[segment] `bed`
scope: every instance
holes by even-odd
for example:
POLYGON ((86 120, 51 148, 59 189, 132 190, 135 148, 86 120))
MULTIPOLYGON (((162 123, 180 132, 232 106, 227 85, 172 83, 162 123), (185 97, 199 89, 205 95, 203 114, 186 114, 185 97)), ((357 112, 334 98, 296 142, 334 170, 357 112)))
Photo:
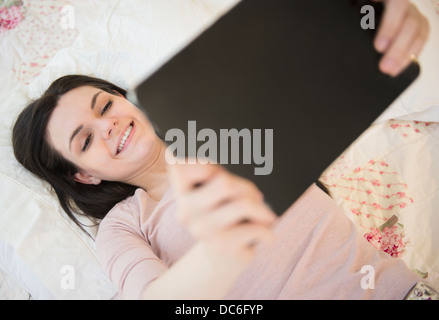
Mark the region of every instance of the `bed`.
MULTIPOLYGON (((17 115, 30 99, 38 97, 53 80, 65 74, 80 73, 105 78, 125 88, 133 86, 157 68, 240 0, 107 0, 104 5, 99 1, 9 0, 0 2, 0 78, 0 187, 0 299, 117 299, 117 290, 108 279, 96 258, 94 241, 66 217, 48 185, 35 178, 17 163, 13 155, 11 143, 11 128, 17 115)), ((378 249, 396 258, 404 259, 410 267, 434 287, 439 289, 439 167, 439 76, 439 62, 436 57, 439 50, 439 0, 416 0, 415 4, 430 19, 431 34, 423 54, 419 57, 422 67, 422 76, 391 107, 322 174, 321 180, 327 185, 333 197, 365 238, 378 249)), ((91 227, 86 230, 94 237, 97 228, 91 227)))

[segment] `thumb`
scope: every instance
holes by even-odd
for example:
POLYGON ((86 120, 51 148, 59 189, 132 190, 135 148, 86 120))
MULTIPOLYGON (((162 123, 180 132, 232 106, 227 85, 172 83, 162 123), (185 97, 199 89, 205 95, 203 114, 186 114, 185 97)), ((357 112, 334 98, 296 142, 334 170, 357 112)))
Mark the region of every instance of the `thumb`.
POLYGON ((186 159, 185 163, 177 163, 168 165, 168 172, 170 180, 173 185, 178 193, 185 193, 194 189, 206 183, 214 177, 218 172, 225 170, 219 165, 207 163, 205 164, 201 164, 195 161, 190 162, 186 159))

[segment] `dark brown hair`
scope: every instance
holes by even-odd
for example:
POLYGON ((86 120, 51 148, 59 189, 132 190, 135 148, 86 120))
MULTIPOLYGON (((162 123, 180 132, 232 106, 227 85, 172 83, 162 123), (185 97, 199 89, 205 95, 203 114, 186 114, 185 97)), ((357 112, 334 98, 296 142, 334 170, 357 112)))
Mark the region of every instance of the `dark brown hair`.
POLYGON ((30 103, 19 115, 13 128, 12 139, 14 154, 17 160, 29 171, 50 184, 57 196, 62 207, 69 217, 82 229, 84 225, 78 220, 76 214, 81 214, 87 216, 95 223, 102 219, 113 206, 129 196, 133 195, 137 187, 119 182, 103 181, 98 185, 87 185, 74 180, 74 174, 79 171, 75 165, 60 155, 50 144, 47 137, 47 125, 52 112, 57 105, 60 97, 64 94, 73 89, 84 86, 91 86, 112 94, 119 93, 126 97, 126 90, 102 79, 81 75, 68 75, 55 80, 40 98, 30 103))

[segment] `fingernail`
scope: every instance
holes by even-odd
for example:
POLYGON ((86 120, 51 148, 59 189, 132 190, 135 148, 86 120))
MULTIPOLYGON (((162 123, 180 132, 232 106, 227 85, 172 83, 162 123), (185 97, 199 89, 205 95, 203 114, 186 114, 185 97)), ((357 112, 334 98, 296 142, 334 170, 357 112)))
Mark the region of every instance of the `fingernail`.
POLYGON ((389 41, 387 39, 383 38, 379 38, 376 42, 376 48, 379 52, 383 52, 387 49, 389 41))
POLYGON ((381 64, 381 68, 383 72, 390 73, 392 73, 396 65, 395 60, 391 58, 387 57, 385 58, 384 58, 381 64))

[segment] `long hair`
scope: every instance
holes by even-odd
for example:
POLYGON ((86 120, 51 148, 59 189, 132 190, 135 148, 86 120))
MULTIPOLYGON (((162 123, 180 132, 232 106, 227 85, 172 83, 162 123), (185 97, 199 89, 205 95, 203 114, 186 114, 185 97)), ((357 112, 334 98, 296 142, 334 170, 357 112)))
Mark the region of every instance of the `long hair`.
POLYGON ((79 171, 73 163, 67 160, 50 145, 47 133, 47 126, 49 119, 61 96, 71 90, 83 86, 91 86, 112 94, 119 93, 126 97, 126 90, 102 79, 81 75, 68 75, 55 80, 40 98, 30 103, 19 115, 13 128, 12 139, 14 154, 17 160, 28 170, 51 185, 63 209, 67 214, 81 229, 85 231, 84 226, 78 219, 76 215, 85 215, 96 224, 103 218, 114 205, 132 195, 137 187, 119 182, 103 181, 98 185, 90 185, 81 183, 74 180, 74 174, 79 171))

